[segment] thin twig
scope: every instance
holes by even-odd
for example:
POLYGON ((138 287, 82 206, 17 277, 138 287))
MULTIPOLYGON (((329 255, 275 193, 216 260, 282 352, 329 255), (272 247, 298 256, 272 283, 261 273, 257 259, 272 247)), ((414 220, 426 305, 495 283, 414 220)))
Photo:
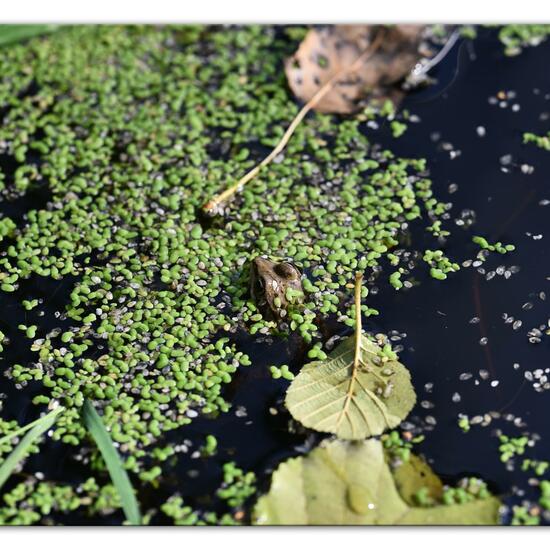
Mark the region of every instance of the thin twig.
POLYGON ((216 195, 203 206, 203 211, 213 213, 247 183, 255 177, 263 167, 270 163, 285 147, 297 127, 311 109, 315 107, 320 100, 332 89, 336 81, 344 75, 357 69, 361 63, 365 62, 378 48, 381 44, 384 36, 384 32, 379 32, 373 41, 365 51, 348 67, 341 70, 331 77, 314 95, 302 108, 292 121, 279 142, 267 157, 248 172, 234 184, 221 193, 216 195))

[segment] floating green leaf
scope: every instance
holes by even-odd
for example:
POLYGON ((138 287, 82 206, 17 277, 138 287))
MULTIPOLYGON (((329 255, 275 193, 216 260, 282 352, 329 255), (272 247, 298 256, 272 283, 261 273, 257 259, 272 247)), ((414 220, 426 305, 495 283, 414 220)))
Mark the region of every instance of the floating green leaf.
POLYGON ((287 391, 286 405, 293 417, 307 427, 320 431, 332 433, 343 439, 361 439, 380 434, 387 429, 397 426, 408 414, 414 405, 416 398, 408 370, 395 359, 395 354, 388 349, 382 349, 362 334, 360 309, 362 274, 358 272, 355 283, 355 309, 356 323, 354 336, 346 339, 323 361, 315 361, 304 366, 287 391))
POLYGON ((141 524, 141 517, 137 501, 127 474, 123 466, 119 455, 113 444, 111 439, 99 415, 89 400, 85 400, 82 411, 83 421, 92 436, 96 442, 104 460, 114 485, 119 494, 124 512, 130 524, 135 525, 141 524))
MULTIPOLYGON (((493 525, 498 523, 500 502, 496 497, 491 496, 460 504, 438 504, 428 507, 415 507, 400 492, 395 477, 400 468, 392 472, 385 459, 383 447, 378 440, 371 439, 363 442, 348 442, 336 440, 322 445, 306 456, 291 459, 281 464, 273 475, 270 492, 259 499, 254 510, 254 523, 268 525, 451 525, 493 525)), ((426 470, 418 467, 418 463, 410 469, 401 470, 401 476, 412 476, 407 488, 434 488, 433 479, 423 482, 426 470)), ((436 498, 437 490, 431 495, 436 498)))
POLYGON ((414 405, 416 398, 408 370, 399 362, 382 356, 380 347, 361 334, 359 342, 359 349, 356 353, 356 337, 350 337, 336 347, 326 360, 313 362, 304 366, 289 388, 286 398, 286 405, 293 417, 307 427, 320 431, 333 433, 344 439, 360 439, 381 434, 387 429, 397 426, 408 414, 414 405), (353 361, 357 353, 358 361, 353 361))
POLYGON ((0 439, 0 444, 27 431, 26 435, 24 436, 15 448, 0 466, 0 489, 10 476, 20 461, 24 458, 32 444, 36 442, 40 437, 44 433, 52 426, 58 416, 65 408, 59 407, 46 415, 11 433, 0 439))

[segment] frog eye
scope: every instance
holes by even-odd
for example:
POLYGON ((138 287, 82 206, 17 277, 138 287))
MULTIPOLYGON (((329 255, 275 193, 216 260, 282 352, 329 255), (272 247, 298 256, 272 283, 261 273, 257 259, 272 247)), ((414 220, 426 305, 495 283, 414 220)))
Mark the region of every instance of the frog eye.
POLYGON ((300 276, 298 271, 292 264, 285 262, 281 262, 283 263, 278 264, 273 268, 276 274, 282 277, 288 278, 294 276, 300 276))

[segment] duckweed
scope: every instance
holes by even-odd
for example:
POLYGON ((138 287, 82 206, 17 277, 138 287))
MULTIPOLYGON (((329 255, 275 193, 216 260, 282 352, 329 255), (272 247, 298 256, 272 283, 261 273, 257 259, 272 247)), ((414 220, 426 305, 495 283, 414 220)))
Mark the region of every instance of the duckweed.
POLYGON ((423 257, 424 261, 430 266, 430 275, 434 278, 440 280, 446 279, 448 274, 459 270, 460 268, 459 264, 451 261, 447 258, 441 250, 431 251, 433 250, 426 250, 423 257))
POLYGON ((524 459, 521 467, 522 471, 526 471, 530 468, 532 468, 536 475, 540 477, 546 472, 550 465, 549 461, 541 461, 530 459, 524 459))
POLYGON ((483 480, 473 477, 465 478, 460 481, 457 487, 445 487, 442 498, 444 503, 448 505, 457 504, 462 504, 479 499, 484 499, 491 496, 486 484, 483 480))
POLYGON ((546 24, 510 24, 502 27, 499 32, 499 38, 505 47, 505 53, 508 55, 518 55, 526 47, 538 45, 550 35, 550 25, 546 24))
POLYGON ((546 480, 542 480, 540 483, 541 497, 540 495, 539 503, 544 510, 550 510, 550 481, 546 480))
POLYGON ((394 138, 398 138, 402 136, 405 132, 407 128, 406 124, 396 120, 392 120, 390 124, 391 130, 392 130, 392 134, 394 138))
POLYGON ((458 420, 458 426, 461 428, 464 433, 467 433, 471 428, 470 422, 468 417, 466 416, 460 416, 458 420))
POLYGON ((472 239, 473 242, 479 245, 482 250, 496 251, 501 254, 505 254, 515 250, 515 246, 510 244, 504 245, 500 242, 496 242, 495 244, 490 244, 484 237, 480 236, 474 236, 472 239))
POLYGON ((38 481, 31 478, 18 484, 10 491, 4 494, 0 506, 0 526, 13 525, 32 525, 36 524, 51 525, 55 523, 49 516, 62 514, 66 515, 80 508, 89 513, 111 514, 121 507, 118 494, 112 485, 99 486, 93 476, 75 488, 68 485, 38 481))
POLYGON ((181 496, 171 496, 165 503, 161 505, 162 512, 172 520, 175 525, 214 525, 239 525, 242 523, 229 514, 219 515, 213 512, 199 512, 195 510, 190 506, 186 504, 181 496))
MULTIPOLYGON (((20 221, 0 217, 0 289, 18 299, 26 312, 48 301, 19 292, 32 277, 67 282, 65 306, 55 314, 65 322, 45 335, 38 324, 20 326, 36 359, 29 363, 12 365, 7 372, 19 390, 37 381, 34 405, 53 406, 60 401, 66 408, 53 429, 53 438, 73 446, 83 445, 86 435, 78 412, 85 398, 93 400, 130 471, 138 473, 142 482, 155 483, 170 452, 155 457, 161 464, 149 464, 145 458, 155 453, 165 433, 188 425, 199 414, 215 416, 231 409, 222 391, 240 369, 252 366, 249 356, 236 348, 232 335, 240 329, 259 336, 297 332, 309 346, 308 358, 326 359, 316 317, 337 316, 339 321, 352 326, 354 313, 345 306, 351 302, 355 271, 367 271, 372 283, 388 262, 395 266, 404 252, 423 256, 434 278, 443 279, 459 267, 439 250, 416 251, 402 242, 413 224, 427 231, 431 240, 447 234, 449 204, 436 198, 424 159, 402 158, 378 145, 368 123, 376 117, 389 117, 394 135, 405 132, 390 101, 376 114, 370 107, 353 119, 314 113, 298 127, 284 153, 213 220, 198 216, 200 206, 258 162, 266 147, 272 147, 299 108, 286 87, 281 61, 295 49, 301 30, 256 26, 241 28, 186 26, 74 26, 0 50, 0 109, 6 110, 0 130, 0 154, 16 166, 13 175, 0 172, 0 201, 10 201, 46 187, 51 196, 46 204, 28 211, 20 221), (259 254, 291 260, 304 274, 304 297, 288 292, 288 301, 305 301, 299 311, 290 311, 285 329, 265 319, 249 296, 249 262, 259 254)), ((253 493, 254 477, 226 464, 219 497, 237 508, 253 493)), ((176 494, 161 509, 177 523, 232 523, 234 517, 192 512, 176 494)), ((28 515, 20 522, 36 522, 26 485, 15 499, 28 515)), ((93 511, 119 507, 107 488, 96 496, 93 511)), ((408 288, 410 269, 400 268, 389 277, 392 286, 408 288)), ((288 366, 270 367, 273 378, 293 379, 288 366)), ((382 348, 382 360, 395 357, 389 345, 382 348)), ((209 436, 204 448, 215 453, 216 441, 209 436)), ((377 315, 378 310, 362 305, 364 316, 377 315)), ((92 454, 91 465, 101 470, 101 460, 92 454)), ((399 451, 405 460, 408 446, 399 451)))
POLYGON ((222 514, 209 511, 197 510, 185 503, 183 498, 177 494, 171 496, 161 507, 161 511, 167 516, 171 518, 175 525, 241 525, 244 515, 240 509, 244 503, 256 493, 256 478, 253 472, 246 473, 233 462, 223 464, 223 482, 216 492, 217 495, 231 511, 222 514))
POLYGON ((210 434, 206 436, 204 448, 204 453, 209 456, 215 454, 218 444, 216 437, 210 434))
POLYGON ((382 435, 381 440, 386 451, 393 460, 397 460, 403 462, 407 462, 409 461, 414 444, 420 443, 424 438, 424 436, 410 437, 406 439, 403 438, 398 431, 394 430, 386 434, 382 435))
POLYGON ((515 437, 511 437, 504 435, 499 436, 500 444, 499 448, 500 454, 500 458, 501 462, 506 462, 517 455, 523 455, 525 451, 526 447, 529 442, 529 438, 526 436, 515 437))
POLYGON ((538 147, 550 151, 550 132, 546 135, 540 136, 530 132, 523 133, 523 143, 527 144, 530 143, 534 143, 538 147))
POLYGON ((256 477, 254 472, 245 473, 242 469, 238 468, 234 462, 229 462, 223 465, 223 483, 220 489, 218 489, 217 494, 222 500, 227 501, 228 505, 233 508, 241 507, 248 498, 255 494, 256 490, 256 477))
POLYGON ((288 365, 282 365, 281 367, 273 366, 270 367, 270 370, 272 378, 275 379, 283 378, 290 381, 294 380, 294 375, 289 369, 288 365))
POLYGON ((535 509, 524 506, 519 506, 515 505, 517 506, 513 506, 513 516, 511 521, 511 525, 540 525, 540 518, 535 509))

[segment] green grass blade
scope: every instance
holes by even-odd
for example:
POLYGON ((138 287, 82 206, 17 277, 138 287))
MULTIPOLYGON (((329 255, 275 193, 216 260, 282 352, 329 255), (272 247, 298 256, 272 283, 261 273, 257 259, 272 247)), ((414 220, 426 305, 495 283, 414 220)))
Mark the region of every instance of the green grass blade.
POLYGON ((59 25, 45 24, 30 24, 26 25, 12 24, 2 24, 0 27, 0 46, 26 39, 42 34, 50 33, 59 28, 59 25))
POLYGON ((119 494, 124 512, 129 522, 133 525, 141 525, 141 517, 137 501, 132 487, 126 471, 123 466, 119 455, 99 415, 89 400, 85 400, 83 407, 83 421, 92 436, 96 442, 108 469, 111 479, 119 494))
POLYGON ((46 415, 37 419, 22 427, 16 430, 1 438, 0 439, 0 446, 10 440, 17 436, 21 435, 40 423, 45 422, 47 418, 51 417, 55 417, 64 410, 64 407, 59 407, 46 415))
POLYGON ((59 407, 46 415, 11 434, 1 439, 1 441, 8 440, 25 431, 31 428, 0 466, 0 489, 10 476, 18 464, 27 453, 30 446, 44 433, 53 425, 57 417, 65 408, 59 407))

